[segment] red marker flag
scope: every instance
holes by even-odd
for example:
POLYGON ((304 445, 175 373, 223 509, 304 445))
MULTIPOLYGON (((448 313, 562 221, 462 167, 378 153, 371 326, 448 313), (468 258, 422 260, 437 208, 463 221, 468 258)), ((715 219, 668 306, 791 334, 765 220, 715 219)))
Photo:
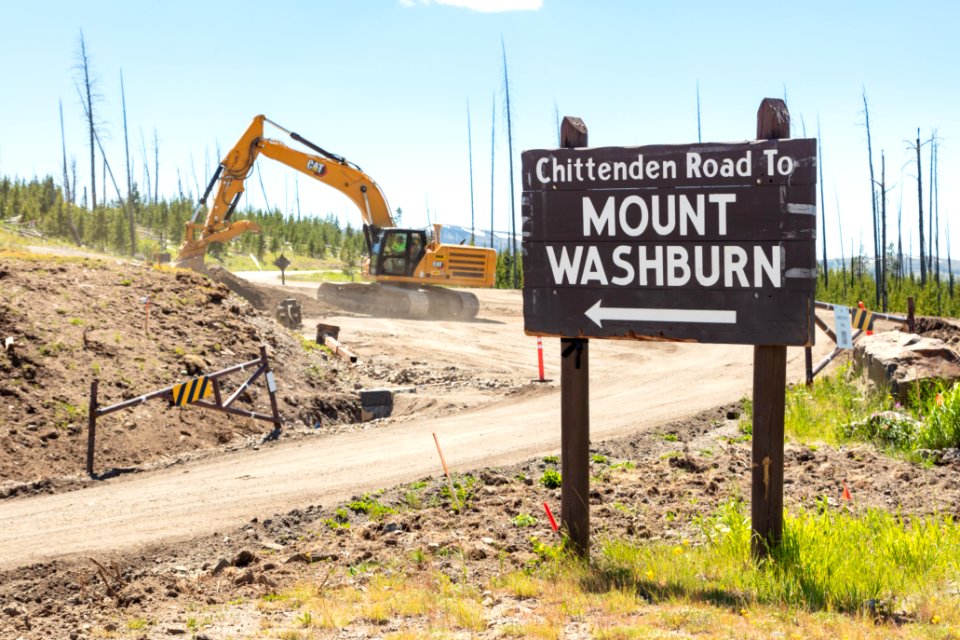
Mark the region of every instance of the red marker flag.
POLYGON ((545 510, 552 528, 554 532, 558 532, 558 527, 555 520, 553 515, 547 503, 544 501, 543 506, 545 510))
POLYGON ((852 497, 850 492, 847 486, 845 481, 842 481, 843 488, 842 495, 843 500, 851 501, 852 497))

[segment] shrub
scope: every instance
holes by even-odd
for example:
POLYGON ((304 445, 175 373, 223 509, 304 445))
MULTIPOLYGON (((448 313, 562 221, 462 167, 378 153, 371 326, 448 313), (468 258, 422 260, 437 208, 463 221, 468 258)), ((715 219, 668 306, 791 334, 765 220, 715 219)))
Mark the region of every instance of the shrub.
POLYGON ((547 489, 553 489, 561 487, 562 483, 562 478, 561 473, 554 469, 546 469, 540 479, 540 483, 547 489))

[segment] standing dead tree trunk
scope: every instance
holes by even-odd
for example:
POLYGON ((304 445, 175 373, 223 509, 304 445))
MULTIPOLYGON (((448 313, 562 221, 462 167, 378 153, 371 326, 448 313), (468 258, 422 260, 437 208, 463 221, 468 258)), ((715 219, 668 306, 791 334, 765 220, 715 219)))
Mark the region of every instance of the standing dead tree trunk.
POLYGON ((872 154, 871 133, 870 129, 869 112, 866 94, 864 88, 863 93, 863 98, 868 151, 868 158, 870 177, 873 232, 875 263, 875 289, 876 301, 879 305, 880 297, 880 266, 879 245, 877 199, 875 184, 876 186, 872 154))
POLYGON ((126 207, 128 220, 130 244, 130 256, 136 255, 136 240, 134 218, 134 207, 132 191, 132 167, 130 159, 129 146, 127 112, 125 101, 125 92, 122 69, 120 73, 121 94, 124 136, 127 189, 126 207))
POLYGON ((842 227, 838 195, 835 189, 835 200, 837 213, 838 229, 838 236, 840 239, 841 265, 841 282, 843 286, 843 294, 846 295, 846 265, 843 246, 843 240, 842 227))
POLYGON ((933 130, 931 138, 932 155, 931 170, 931 178, 930 187, 933 197, 931 205, 931 212, 934 212, 934 221, 933 226, 934 230, 935 246, 931 244, 931 249, 935 254, 935 279, 938 284, 940 283, 940 264, 939 241, 940 234, 939 229, 939 211, 938 192, 939 178, 938 174, 939 162, 939 148, 937 134, 936 130, 933 130))
POLYGON ((491 130, 491 163, 490 184, 491 188, 490 197, 490 231, 489 248, 494 248, 494 229, 495 195, 494 188, 495 166, 495 124, 496 102, 496 94, 494 91, 492 103, 491 130))
POLYGON ((886 312, 888 300, 887 277, 887 249, 886 196, 887 192, 885 182, 885 158, 884 151, 881 149, 881 179, 880 188, 881 206, 880 210, 881 232, 881 264, 880 268, 881 280, 880 290, 881 294, 880 300, 882 311, 886 312))
MULTIPOLYGON (((817 121, 817 140, 818 146, 817 159, 820 185, 821 225, 823 263, 824 285, 824 290, 827 290, 829 283, 829 270, 827 252, 826 223, 823 172, 823 161, 819 115, 817 121)), ((698 87, 698 142, 699 140, 699 85, 698 87)))
POLYGON ((71 183, 68 167, 65 140, 64 122, 63 117, 62 101, 59 101, 59 109, 62 145, 63 177, 66 223, 75 243, 80 246, 82 243, 79 233, 72 220, 72 206, 75 199, 75 181, 71 183))
POLYGON ((86 50, 84 37, 81 29, 79 43, 78 60, 76 68, 82 76, 82 83, 84 91, 81 95, 81 100, 85 110, 88 126, 90 153, 91 183, 91 211, 97 209, 96 186, 96 147, 95 142, 96 132, 94 104, 95 98, 99 97, 96 93, 96 82, 91 73, 90 60, 86 50))
POLYGON ((140 136, 140 140, 141 154, 144 171, 144 190, 145 198, 148 202, 152 191, 152 178, 150 170, 150 164, 144 134, 142 128, 139 130, 140 136))
POLYGON ((469 102, 467 100, 467 116, 468 138, 468 156, 469 174, 470 196, 471 226, 471 238, 470 245, 475 246, 475 219, 474 196, 473 168, 472 165, 472 135, 469 102))
POLYGON ((919 240, 919 251, 921 278, 920 280, 921 288, 926 285, 927 271, 927 265, 925 256, 924 237, 923 214, 922 172, 921 161, 921 150, 920 131, 918 127, 915 146, 917 167, 918 198, 919 240))
POLYGON ((507 64, 503 39, 501 40, 503 60, 506 117, 507 127, 510 191, 510 211, 512 282, 513 288, 519 288, 519 283, 517 257, 518 259, 516 229, 513 160, 512 133, 512 121, 510 103, 510 96, 507 64))
POLYGON ((155 127, 153 133, 154 168, 154 172, 153 176, 154 180, 153 204, 157 205, 159 198, 158 199, 159 187, 159 143, 157 131, 155 127))
POLYGON ((928 252, 927 267, 928 272, 933 279, 939 283, 939 278, 934 276, 934 266, 933 262, 935 229, 934 228, 934 208, 933 203, 934 199, 933 188, 934 183, 935 143, 934 139, 935 133, 932 132, 930 140, 930 163, 929 170, 930 174, 928 194, 929 203, 928 206, 928 235, 927 254, 928 252))
MULTIPOLYGON (((897 224, 898 228, 897 233, 898 237, 897 256, 897 282, 900 283, 905 276, 905 271, 903 261, 902 238, 902 197, 903 191, 901 187, 900 191, 900 200, 898 206, 898 213, 897 224)), ((900 184, 903 185, 902 172, 901 177, 900 184)))

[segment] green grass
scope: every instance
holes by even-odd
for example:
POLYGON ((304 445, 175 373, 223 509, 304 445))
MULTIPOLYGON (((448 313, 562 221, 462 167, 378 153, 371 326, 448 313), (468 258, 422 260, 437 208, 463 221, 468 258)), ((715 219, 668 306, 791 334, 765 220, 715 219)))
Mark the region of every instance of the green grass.
MULTIPOLYGON (((851 442, 871 442, 885 449, 910 455, 918 449, 941 449, 960 446, 960 386, 930 386, 903 406, 887 393, 864 382, 860 373, 848 365, 839 368, 834 374, 818 378, 812 386, 797 385, 786 390, 785 433, 790 439, 807 444, 821 442, 836 445, 851 442)), ((741 422, 741 429, 749 435, 752 408, 745 402, 745 415, 741 422)))
POLYGON ((532 515, 525 513, 519 513, 511 519, 511 523, 518 528, 523 528, 533 526, 537 523, 537 519, 532 515))
POLYGON ((288 273, 285 278, 290 281, 313 282, 351 282, 359 279, 358 273, 352 278, 345 274, 340 270, 322 270, 324 271, 309 273, 288 273))
POLYGON ((785 517, 782 545, 766 560, 756 565, 750 558, 750 520, 741 501, 729 501, 710 517, 697 520, 703 537, 698 545, 688 543, 636 545, 625 540, 613 540, 603 544, 594 559, 596 569, 585 572, 583 579, 586 590, 628 589, 653 602, 683 600, 738 607, 756 604, 797 607, 805 610, 856 613, 869 609, 876 614, 899 606, 907 597, 918 606, 938 592, 945 592, 960 576, 960 527, 949 517, 907 518, 872 509, 859 514, 833 510, 803 510, 785 517))
POLYGON ((450 500, 452 510, 456 513, 460 513, 471 507, 476 497, 477 481, 476 477, 470 474, 466 474, 457 478, 452 481, 453 487, 456 493, 455 497, 451 496, 451 492, 449 486, 441 486, 440 493, 443 498, 450 500))
POLYGON ((361 499, 355 500, 348 503, 347 508, 356 513, 362 513, 374 520, 381 520, 387 515, 396 513, 396 509, 383 504, 378 500, 366 493, 361 499))
POLYGON ((859 372, 846 365, 841 367, 833 374, 817 378, 811 387, 797 385, 788 389, 786 396, 785 431, 788 436, 800 442, 819 441, 838 444, 848 439, 842 436, 841 426, 863 419, 876 412, 883 411, 893 406, 890 398, 885 392, 873 389, 863 382, 859 372))

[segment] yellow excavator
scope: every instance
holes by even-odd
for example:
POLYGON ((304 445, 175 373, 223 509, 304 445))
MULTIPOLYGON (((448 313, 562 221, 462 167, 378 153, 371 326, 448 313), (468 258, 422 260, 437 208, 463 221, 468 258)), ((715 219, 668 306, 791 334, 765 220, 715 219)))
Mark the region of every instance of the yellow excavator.
POLYGON ((220 164, 186 226, 185 240, 173 264, 202 271, 207 247, 214 242, 226 242, 247 231, 258 232, 259 226, 249 220, 231 220, 257 157, 262 154, 330 186, 345 194, 359 209, 364 222, 363 230, 368 256, 363 262, 360 272, 373 283, 322 283, 317 297, 347 310, 400 317, 471 320, 479 310, 478 298, 470 292, 445 288, 451 286, 490 288, 495 284, 496 254, 493 249, 440 243, 441 225, 435 225, 431 238, 423 229, 394 228, 390 208, 380 187, 355 164, 338 155, 331 153, 259 114, 220 164), (315 153, 304 152, 263 136, 264 123, 269 123, 315 153), (217 189, 209 210, 205 203, 216 185, 217 189), (197 222, 206 209, 204 222, 197 222))

